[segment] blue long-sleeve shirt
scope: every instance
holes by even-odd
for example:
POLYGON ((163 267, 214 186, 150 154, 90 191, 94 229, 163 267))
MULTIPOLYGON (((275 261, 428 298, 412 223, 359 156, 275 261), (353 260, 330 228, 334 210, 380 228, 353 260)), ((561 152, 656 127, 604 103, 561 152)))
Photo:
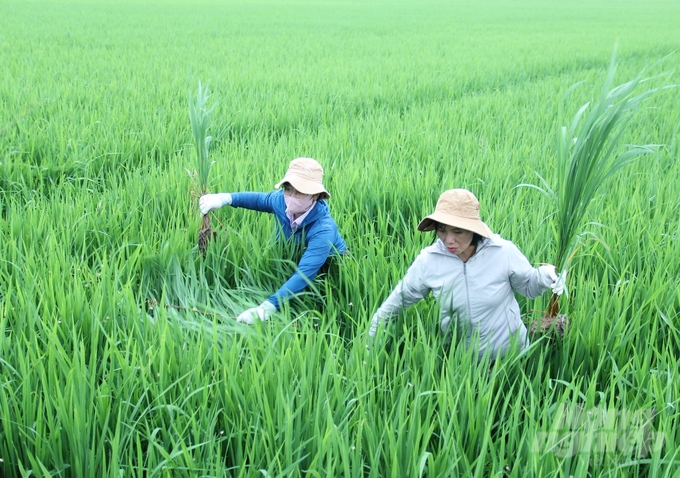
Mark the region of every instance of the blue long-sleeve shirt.
POLYGON ((268 300, 279 310, 282 301, 300 292, 315 278, 318 272, 330 255, 341 254, 345 252, 347 248, 346 243, 340 235, 336 224, 331 216, 327 203, 323 200, 317 201, 311 211, 295 231, 291 229, 290 222, 286 215, 286 208, 283 191, 279 190, 268 193, 248 192, 232 193, 232 207, 239 207, 273 214, 277 221, 277 240, 283 234, 286 240, 291 240, 299 244, 303 241, 305 249, 296 271, 268 300))

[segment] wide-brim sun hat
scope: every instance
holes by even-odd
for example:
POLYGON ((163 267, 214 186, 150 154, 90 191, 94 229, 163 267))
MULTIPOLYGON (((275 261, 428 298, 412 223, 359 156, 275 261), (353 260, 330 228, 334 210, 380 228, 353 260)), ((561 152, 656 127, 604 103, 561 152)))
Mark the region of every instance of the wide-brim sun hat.
POLYGON ((485 223, 481 221, 479 213, 480 209, 479 201, 470 191, 463 189, 450 189, 441 194, 438 201, 434 212, 421 220, 417 227, 418 231, 430 231, 435 229, 437 223, 471 231, 489 239, 493 234, 491 230, 485 223))
POLYGON ((320 194, 319 199, 329 199, 330 195, 323 185, 322 180, 324 171, 321 165, 315 160, 311 158, 297 158, 292 160, 287 171, 282 180, 275 185, 275 188, 280 188, 284 183, 288 183, 294 188, 301 193, 311 195, 320 194))

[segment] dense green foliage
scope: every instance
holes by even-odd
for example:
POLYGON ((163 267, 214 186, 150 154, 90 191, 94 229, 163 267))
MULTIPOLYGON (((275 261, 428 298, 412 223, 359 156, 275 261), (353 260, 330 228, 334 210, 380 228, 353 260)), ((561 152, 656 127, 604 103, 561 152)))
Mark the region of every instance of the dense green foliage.
MULTIPOLYGON (((414 229, 445 189, 464 186, 480 198, 482 219, 537 264, 555 256, 554 206, 535 190, 515 186, 536 181, 536 172, 552 185, 557 174, 556 132, 587 102, 600 96, 614 43, 619 40, 616 85, 631 79, 646 66, 652 74, 678 69, 678 53, 652 66, 680 46, 680 3, 673 1, 425 1, 114 2, 0 2, 0 331, 0 474, 7 476, 550 476, 677 476, 680 472, 680 294, 679 89, 662 90, 633 118, 621 137, 621 143, 664 145, 605 181, 590 204, 585 219, 598 241, 586 241, 570 264, 570 299, 561 305, 573 328, 562 342, 534 341, 527 354, 510 356, 495 365, 476 364, 463 347, 443 348, 434 302, 425 300, 399 317, 391 340, 367 353, 364 336, 371 316, 431 237, 414 229), (195 247, 199 213, 187 170, 196 163, 187 97, 201 79, 218 103, 211 115, 211 188, 221 191, 270 190, 296 156, 314 157, 325 167, 331 210, 353 254, 268 323, 248 328, 232 321, 235 314, 262 301, 293 272, 295 253, 274 241, 272 217, 226 206, 214 215, 217 234, 204 259, 195 247), (642 421, 649 449, 630 449, 642 421), (564 91, 583 80, 563 105, 564 91)), ((519 301, 529 323, 545 308, 547 297, 519 301)))

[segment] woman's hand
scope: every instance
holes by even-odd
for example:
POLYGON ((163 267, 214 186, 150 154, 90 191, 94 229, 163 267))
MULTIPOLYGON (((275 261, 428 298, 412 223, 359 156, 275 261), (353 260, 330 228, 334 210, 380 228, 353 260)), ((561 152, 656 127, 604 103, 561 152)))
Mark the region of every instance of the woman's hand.
POLYGON ((561 272, 559 276, 557 275, 555 265, 547 264, 538 268, 539 278, 539 282, 546 287, 551 289, 554 294, 561 295, 566 289, 566 283, 567 271, 566 269, 561 272))
POLYGON ((232 201, 231 194, 227 193, 220 193, 216 194, 206 194, 200 197, 199 202, 199 207, 201 215, 205 215, 212 210, 218 209, 226 205, 231 205, 232 201))
POLYGON ((276 311, 276 307, 270 302, 266 300, 258 306, 247 310, 240 314, 237 318, 237 322, 245 323, 249 325, 253 325, 256 320, 267 321, 276 311))

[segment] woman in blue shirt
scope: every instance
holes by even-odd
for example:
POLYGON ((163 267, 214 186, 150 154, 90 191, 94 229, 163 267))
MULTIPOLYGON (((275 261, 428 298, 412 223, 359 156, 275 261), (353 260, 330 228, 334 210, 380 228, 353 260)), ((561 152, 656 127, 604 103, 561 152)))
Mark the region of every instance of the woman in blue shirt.
POLYGON ((315 277, 330 255, 344 254, 347 249, 346 243, 340 235, 336 224, 331 216, 326 200, 331 197, 322 184, 323 168, 316 160, 309 158, 297 158, 292 161, 283 179, 274 187, 278 190, 267 193, 249 192, 207 194, 202 196, 199 201, 200 212, 204 215, 213 210, 229 205, 273 214, 278 222, 277 239, 282 234, 288 240, 303 244, 305 249, 295 273, 271 296, 260 305, 245 311, 237 317, 237 321, 252 324, 257 319, 265 321, 276 311, 280 309, 283 301, 302 291, 315 277))

